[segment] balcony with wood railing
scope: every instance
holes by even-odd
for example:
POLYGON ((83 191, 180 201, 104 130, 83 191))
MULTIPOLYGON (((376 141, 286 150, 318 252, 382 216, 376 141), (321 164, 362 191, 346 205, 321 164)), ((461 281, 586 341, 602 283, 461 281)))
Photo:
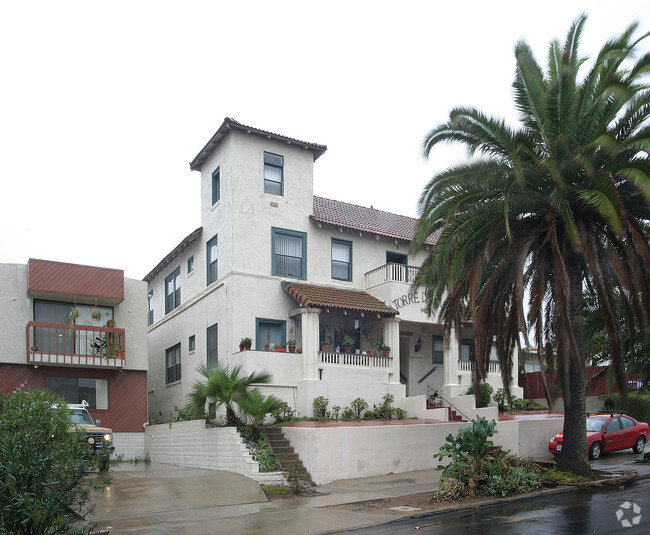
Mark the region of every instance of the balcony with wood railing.
POLYGON ((26 341, 27 363, 37 365, 56 365, 78 367, 122 368, 126 360, 126 342, 125 329, 113 327, 103 327, 83 325, 76 325, 72 327, 68 324, 31 321, 26 325, 26 341))

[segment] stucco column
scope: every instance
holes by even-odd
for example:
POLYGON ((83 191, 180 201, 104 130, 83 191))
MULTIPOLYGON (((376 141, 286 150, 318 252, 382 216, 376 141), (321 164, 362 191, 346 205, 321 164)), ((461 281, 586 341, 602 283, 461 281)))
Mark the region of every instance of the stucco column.
POLYGON ((400 344, 399 333, 399 324, 400 320, 394 317, 389 317, 382 320, 383 332, 383 338, 384 344, 388 345, 391 349, 389 354, 392 358, 391 370, 390 372, 392 375, 391 382, 400 383, 400 357, 399 348, 400 344))
POLYGON ((301 337, 302 343, 301 370, 301 380, 318 380, 319 323, 320 309, 308 307, 309 308, 302 308, 297 311, 301 316, 301 337))
POLYGON ((454 328, 452 328, 447 343, 445 343, 443 355, 444 375, 444 386, 458 385, 458 362, 460 355, 460 346, 458 334, 454 328))

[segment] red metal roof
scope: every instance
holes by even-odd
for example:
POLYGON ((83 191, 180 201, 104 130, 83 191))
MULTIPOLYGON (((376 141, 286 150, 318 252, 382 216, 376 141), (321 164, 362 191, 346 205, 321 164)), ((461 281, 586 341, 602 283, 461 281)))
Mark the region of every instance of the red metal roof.
POLYGON ((321 286, 284 281, 281 282, 282 288, 304 306, 328 307, 367 312, 393 316, 399 313, 398 311, 386 305, 380 300, 369 294, 363 291, 321 286))
POLYGON ((314 161, 327 150, 327 146, 319 144, 302 141, 278 134, 244 125, 231 118, 226 117, 217 131, 190 163, 190 170, 200 170, 203 164, 221 142, 231 130, 236 130, 289 144, 298 145, 308 150, 312 151, 314 161))
MULTIPOLYGON (((411 242, 416 234, 418 219, 343 202, 314 196, 313 201, 313 214, 311 218, 314 222, 324 223, 368 233, 411 242)), ((429 236, 425 243, 433 246, 437 241, 438 234, 429 236)))
POLYGON ((103 302, 116 304, 124 300, 124 270, 73 264, 35 259, 29 259, 28 266, 28 295, 37 297, 76 296, 80 301, 97 299, 103 302))

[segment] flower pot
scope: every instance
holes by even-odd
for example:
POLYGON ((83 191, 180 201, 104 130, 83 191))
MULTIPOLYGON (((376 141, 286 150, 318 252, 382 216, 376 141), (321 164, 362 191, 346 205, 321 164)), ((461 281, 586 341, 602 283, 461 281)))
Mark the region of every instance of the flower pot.
POLYGON ((281 345, 283 346, 277 345, 279 346, 275 346, 275 351, 278 352, 286 352, 286 346, 281 345))
POLYGON ((115 320, 111 320, 113 319, 109 320, 108 320, 106 324, 106 327, 110 328, 114 328, 115 326, 115 320))
POLYGON ((321 347, 321 350, 325 352, 326 350, 327 352, 327 345, 323 344, 321 347))
POLYGON ((348 354, 351 353, 351 347, 349 346, 345 346, 344 348, 344 352, 348 354))
POLYGON ((265 347, 265 351, 269 351, 270 349, 270 345, 268 344, 263 347, 265 347))
POLYGON ((290 353, 294 353, 296 349, 296 346, 295 345, 292 345, 288 346, 288 348, 290 353))
POLYGON ((301 354, 302 352, 302 348, 298 348, 297 351, 298 354, 301 354))
POLYGON ((242 344, 239 345, 239 350, 242 351, 244 350, 244 345, 242 344))
POLYGON ((116 348, 115 353, 116 358, 120 359, 124 359, 125 357, 125 350, 123 349, 117 349, 116 348))
POLYGON ((250 343, 247 343, 243 344, 244 349, 246 350, 250 350, 252 346, 252 343, 248 342, 250 343))
POLYGON ((383 353, 384 356, 387 357, 389 356, 389 350, 384 350, 383 353))
POLYGON ((369 351, 369 355, 372 356, 376 355, 375 354, 375 350, 374 349, 370 349, 369 351))

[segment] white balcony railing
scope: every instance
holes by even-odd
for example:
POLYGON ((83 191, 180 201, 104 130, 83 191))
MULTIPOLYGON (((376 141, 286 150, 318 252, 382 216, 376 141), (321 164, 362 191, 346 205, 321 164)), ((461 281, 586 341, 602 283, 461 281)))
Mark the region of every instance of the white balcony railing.
POLYGON ((411 266, 393 263, 389 263, 372 270, 366 273, 365 276, 366 289, 385 283, 390 282, 412 283, 419 271, 418 267, 411 266))
MULTIPOLYGON (((458 371, 465 371, 469 372, 473 371, 473 365, 474 365, 473 361, 458 361, 458 371)), ((490 361, 488 364, 488 373, 500 373, 501 371, 500 365, 498 362, 490 361)))
POLYGON ((320 351, 319 354, 319 361, 323 364, 332 364, 362 367, 383 368, 389 368, 392 364, 392 357, 390 356, 368 355, 351 353, 329 352, 320 351))

